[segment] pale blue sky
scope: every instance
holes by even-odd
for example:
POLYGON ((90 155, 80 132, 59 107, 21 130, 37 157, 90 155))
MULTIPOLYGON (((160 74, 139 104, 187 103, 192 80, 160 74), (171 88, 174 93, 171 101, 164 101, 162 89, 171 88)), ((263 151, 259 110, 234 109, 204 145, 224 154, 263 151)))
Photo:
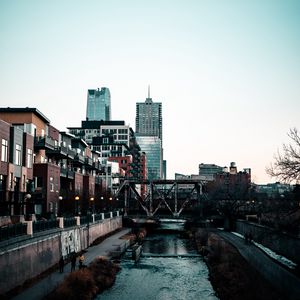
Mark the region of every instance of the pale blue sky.
POLYGON ((164 155, 168 165, 168 177, 173 178, 175 172, 186 174, 197 174, 199 163, 213 163, 224 166, 235 160, 239 170, 248 167, 252 169, 253 181, 257 183, 274 182, 265 173, 265 168, 273 159, 273 155, 282 144, 288 141, 287 133, 291 127, 299 127, 300 97, 300 1, 275 0, 243 1, 208 0, 204 1, 158 1, 44 0, 0 0, 0 105, 15 107, 36 107, 49 118, 54 126, 63 131, 68 126, 79 126, 85 118, 87 89, 105 86, 111 89, 112 101, 112 119, 124 120, 135 129, 135 103, 145 100, 149 83, 153 100, 163 102, 163 117, 164 155))

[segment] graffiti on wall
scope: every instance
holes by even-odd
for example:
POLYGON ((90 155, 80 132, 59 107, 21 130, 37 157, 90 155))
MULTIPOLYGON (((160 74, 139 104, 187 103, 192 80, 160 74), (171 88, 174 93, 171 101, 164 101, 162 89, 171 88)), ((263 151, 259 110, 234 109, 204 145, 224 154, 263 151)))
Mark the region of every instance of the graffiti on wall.
POLYGON ((81 250, 80 243, 80 238, 79 229, 73 229, 71 230, 62 232, 61 237, 61 252, 63 257, 69 256, 72 253, 77 253, 81 250))

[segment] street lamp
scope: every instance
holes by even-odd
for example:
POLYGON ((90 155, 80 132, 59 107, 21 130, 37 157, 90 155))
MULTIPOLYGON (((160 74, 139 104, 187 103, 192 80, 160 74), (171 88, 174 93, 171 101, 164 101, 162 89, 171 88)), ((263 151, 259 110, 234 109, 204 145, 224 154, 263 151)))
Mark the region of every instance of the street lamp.
POLYGON ((94 197, 90 197, 90 202, 92 202, 92 212, 94 215, 95 210, 94 201, 94 197))
POLYGON ((58 197, 59 201, 59 215, 62 216, 62 203, 63 197, 61 196, 58 197))
POLYGON ((112 204, 112 197, 109 197, 109 199, 110 205, 109 203, 110 211, 114 210, 113 209, 112 204))
POLYGON ((23 212, 25 216, 26 214, 26 208, 27 200, 31 199, 31 194, 26 194, 24 198, 24 211, 23 212))
POLYGON ((80 198, 79 196, 75 196, 75 214, 78 213, 79 215, 78 206, 78 202, 80 198))

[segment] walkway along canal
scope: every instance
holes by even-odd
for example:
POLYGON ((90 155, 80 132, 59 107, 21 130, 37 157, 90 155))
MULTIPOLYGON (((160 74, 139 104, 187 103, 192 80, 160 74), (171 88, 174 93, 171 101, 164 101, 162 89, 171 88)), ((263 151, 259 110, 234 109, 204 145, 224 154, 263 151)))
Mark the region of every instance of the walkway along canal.
POLYGON ((141 300, 145 299, 150 300, 170 299, 174 300, 191 299, 218 299, 208 279, 209 274, 206 264, 199 255, 190 241, 181 237, 184 225, 183 221, 176 222, 169 220, 161 221, 161 226, 154 232, 147 236, 143 243, 142 254, 139 261, 135 263, 130 252, 126 252, 121 261, 121 270, 118 274, 115 283, 112 288, 97 296, 97 300, 118 300, 137 299, 141 300))

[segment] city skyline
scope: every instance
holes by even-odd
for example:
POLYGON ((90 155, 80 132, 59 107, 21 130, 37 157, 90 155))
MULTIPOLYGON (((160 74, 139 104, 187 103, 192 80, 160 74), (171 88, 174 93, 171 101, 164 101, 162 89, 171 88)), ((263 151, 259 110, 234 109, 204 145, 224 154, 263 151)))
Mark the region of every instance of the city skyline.
POLYGON ((35 107, 50 119, 52 125, 62 131, 67 127, 76 127, 85 119, 87 90, 107 86, 111 93, 111 119, 124 121, 135 129, 135 103, 144 101, 147 94, 147 86, 151 85, 151 97, 163 105, 164 157, 168 162, 167 173, 169 178, 174 178, 174 173, 197 174, 200 162, 228 167, 231 161, 236 162, 238 170, 252 168, 252 180, 256 183, 276 182, 276 178, 270 178, 265 172, 265 168, 273 160, 273 156, 284 142, 290 142, 287 133, 291 127, 299 127, 300 96, 300 3, 296 1, 190 1, 186 2, 176 1, 126 2, 78 1, 1 1, 0 2, 0 37, 2 46, 0 52, 0 107, 35 107))

